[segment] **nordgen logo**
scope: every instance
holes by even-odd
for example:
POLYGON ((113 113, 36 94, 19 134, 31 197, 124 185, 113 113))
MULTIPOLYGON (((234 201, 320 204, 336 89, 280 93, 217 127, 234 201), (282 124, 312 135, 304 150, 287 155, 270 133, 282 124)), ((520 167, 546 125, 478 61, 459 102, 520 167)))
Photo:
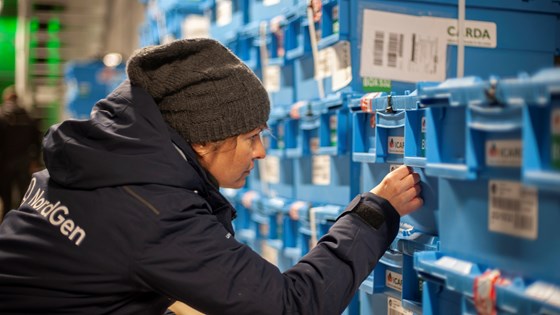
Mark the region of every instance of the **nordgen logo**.
POLYGON ((39 188, 35 189, 36 183, 36 178, 32 178, 31 182, 28 189, 23 197, 22 204, 26 204, 44 217, 52 226, 59 228, 60 233, 71 241, 78 247, 86 237, 86 232, 70 218, 70 210, 58 201, 54 203, 44 198, 44 190, 39 188))

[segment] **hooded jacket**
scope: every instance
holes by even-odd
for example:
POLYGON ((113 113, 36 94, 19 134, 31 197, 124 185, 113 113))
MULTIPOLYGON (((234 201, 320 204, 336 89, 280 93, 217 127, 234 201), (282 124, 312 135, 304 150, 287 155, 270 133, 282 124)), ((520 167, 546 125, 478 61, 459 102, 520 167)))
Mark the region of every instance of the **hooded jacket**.
POLYGON ((370 193, 363 194, 355 198, 331 229, 299 263, 283 273, 245 245, 236 240, 231 222, 234 210, 208 177, 190 146, 164 122, 154 101, 146 91, 126 81, 105 99, 96 104, 89 120, 69 120, 50 128, 44 139, 44 158, 47 169, 34 175, 19 209, 10 212, 0 227, 0 314, 162 314, 173 301, 179 300, 207 314, 340 314, 396 235, 399 217, 389 202, 370 193), (366 207, 383 218, 375 229, 353 211, 366 207))

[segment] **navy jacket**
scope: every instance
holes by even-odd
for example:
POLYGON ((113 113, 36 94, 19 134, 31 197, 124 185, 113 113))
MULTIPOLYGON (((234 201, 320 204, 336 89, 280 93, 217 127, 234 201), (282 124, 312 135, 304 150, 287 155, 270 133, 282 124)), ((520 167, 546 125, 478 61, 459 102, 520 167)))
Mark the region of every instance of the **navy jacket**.
POLYGON ((164 122, 153 100, 144 90, 126 82, 96 105, 89 120, 69 120, 50 128, 44 140, 44 157, 47 169, 34 175, 20 208, 9 213, 0 227, 0 314, 162 314, 173 301, 178 300, 209 314, 340 314, 396 235, 399 216, 387 201, 368 192, 357 197, 318 244, 292 268, 283 273, 252 250, 235 239, 231 221, 234 209, 211 182, 197 161, 191 147, 164 122), (370 207, 385 217, 384 223, 374 228, 352 211, 357 207, 370 207))

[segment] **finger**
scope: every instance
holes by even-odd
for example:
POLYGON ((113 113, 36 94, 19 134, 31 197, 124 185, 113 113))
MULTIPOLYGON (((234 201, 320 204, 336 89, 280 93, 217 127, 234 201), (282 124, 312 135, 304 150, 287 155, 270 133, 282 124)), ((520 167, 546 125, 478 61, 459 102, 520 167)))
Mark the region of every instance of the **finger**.
POLYGON ((408 189, 407 191, 402 194, 402 197, 405 202, 408 202, 414 199, 420 195, 421 190, 421 186, 418 184, 416 184, 408 189))
POLYGON ((416 197, 408 202, 405 206, 401 207, 400 212, 399 212, 401 216, 407 215, 423 206, 423 199, 419 197, 416 197))
POLYGON ((390 173, 387 175, 394 178, 398 180, 402 180, 405 177, 411 173, 411 169, 407 166, 405 165, 401 165, 390 173))
POLYGON ((407 188, 419 183, 420 181, 420 175, 417 173, 412 173, 408 175, 402 180, 402 185, 407 188))

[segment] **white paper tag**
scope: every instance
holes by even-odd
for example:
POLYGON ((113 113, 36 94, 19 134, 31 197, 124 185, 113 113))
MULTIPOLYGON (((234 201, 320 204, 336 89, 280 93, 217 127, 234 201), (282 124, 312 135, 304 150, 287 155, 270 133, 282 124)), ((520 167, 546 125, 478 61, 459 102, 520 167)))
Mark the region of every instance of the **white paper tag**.
POLYGON ((269 92, 277 92, 280 90, 281 70, 280 66, 278 65, 269 65, 265 67, 264 75, 266 79, 262 80, 266 83, 265 89, 269 92))
POLYGON ((389 154, 404 154, 404 137, 389 136, 388 139, 388 143, 387 145, 389 154))
POLYGON ((204 16, 192 14, 187 16, 183 21, 182 28, 182 33, 184 38, 206 38, 210 37, 210 26, 211 24, 209 16, 204 16))
POLYGON ((537 239, 538 231, 538 191, 534 188, 523 186, 520 182, 508 181, 490 180, 488 183, 489 194, 488 203, 489 214, 488 212, 489 230, 491 231, 534 240, 537 239))
POLYGON ((233 9, 232 0, 217 0, 216 5, 216 25, 221 26, 227 25, 231 23, 232 21, 233 9))
POLYGON ((554 285, 539 281, 537 281, 529 286, 525 291, 527 295, 536 299, 557 307, 560 307, 560 287, 554 285))
POLYGON ((331 181, 330 166, 331 162, 330 160, 330 156, 326 155, 316 155, 312 157, 312 184, 317 185, 329 185, 331 181))
POLYGON ((274 184, 278 184, 280 181, 280 161, 279 157, 268 155, 264 160, 259 160, 259 164, 261 179, 264 182, 274 184))
POLYGON ((473 264, 469 262, 453 258, 448 256, 444 256, 439 259, 435 262, 435 264, 446 269, 448 269, 452 270, 461 274, 469 274, 471 271, 473 264))
POLYGON ((401 301, 395 298, 388 296, 387 305, 387 314, 390 315, 413 315, 413 312, 404 308, 403 307, 401 301))
POLYGON ((391 288, 400 292, 402 292, 402 275, 393 271, 387 270, 386 271, 385 279, 386 285, 387 287, 391 288))
POLYGON ((341 41, 333 46, 334 52, 334 60, 332 60, 333 69, 332 72, 332 90, 336 91, 348 85, 352 80, 352 69, 351 58, 350 45, 348 41, 341 41))
POLYGON ((270 6, 275 5, 280 3, 280 0, 263 0, 263 5, 266 6, 270 6))
POLYGON ((522 161, 522 140, 487 140, 486 143, 486 163, 488 166, 507 167, 521 167, 522 161))
MULTIPOLYGON (((429 17, 424 17, 371 10, 364 10, 360 73, 361 77, 377 77, 408 82, 429 81, 442 81, 446 79, 447 45, 457 43, 457 19, 429 17)), ((491 48, 496 47, 497 39, 496 24, 491 22, 475 21, 465 21, 463 36, 464 45, 491 48)))

